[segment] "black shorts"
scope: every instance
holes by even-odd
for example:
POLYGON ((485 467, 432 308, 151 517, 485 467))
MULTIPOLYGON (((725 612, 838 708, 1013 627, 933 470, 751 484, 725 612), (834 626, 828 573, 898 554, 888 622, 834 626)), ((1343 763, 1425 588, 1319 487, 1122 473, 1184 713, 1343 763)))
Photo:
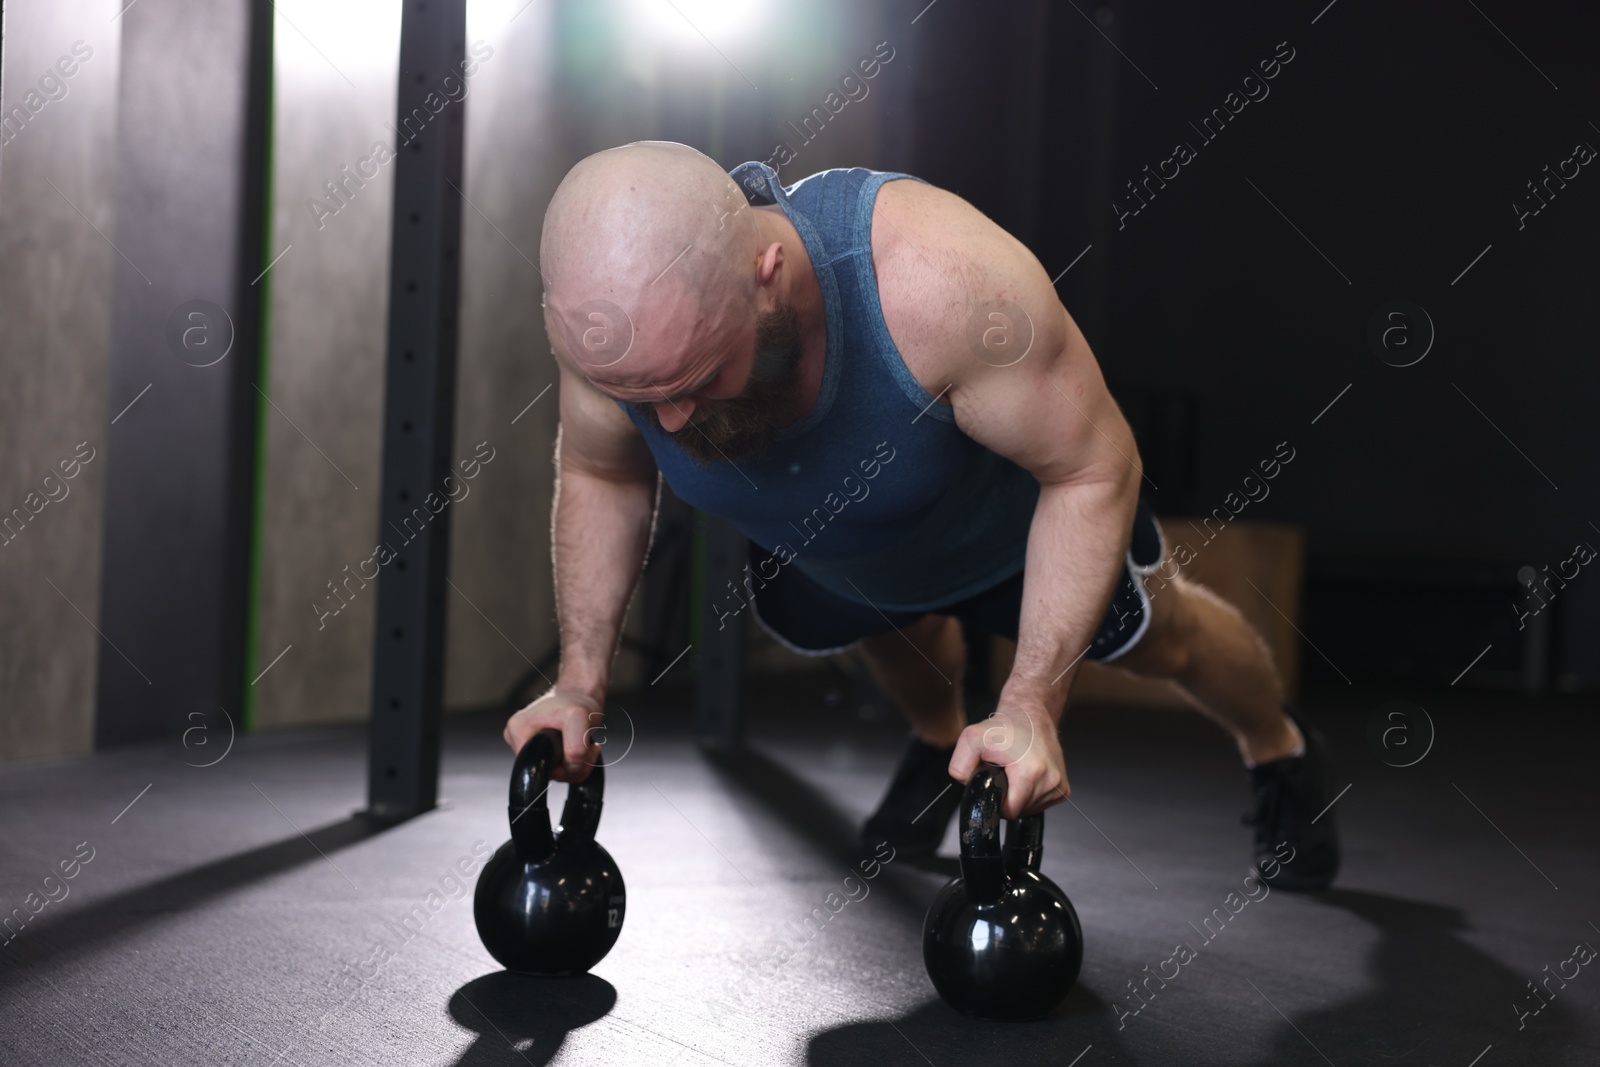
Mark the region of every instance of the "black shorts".
MULTIPOLYGON (((1017 640, 1024 580, 1023 572, 963 601, 913 612, 893 611, 881 612, 871 606, 847 600, 827 591, 792 564, 782 567, 775 578, 768 580, 752 600, 752 609, 763 628, 788 649, 808 656, 843 652, 865 637, 904 627, 929 614, 953 615, 975 631, 1017 640)), ((1143 581, 1166 557, 1161 531, 1144 501, 1140 500, 1121 580, 1085 658, 1102 661, 1114 660, 1138 643, 1148 627, 1150 598, 1143 581)), ((750 545, 750 566, 755 571, 760 548, 750 545)))

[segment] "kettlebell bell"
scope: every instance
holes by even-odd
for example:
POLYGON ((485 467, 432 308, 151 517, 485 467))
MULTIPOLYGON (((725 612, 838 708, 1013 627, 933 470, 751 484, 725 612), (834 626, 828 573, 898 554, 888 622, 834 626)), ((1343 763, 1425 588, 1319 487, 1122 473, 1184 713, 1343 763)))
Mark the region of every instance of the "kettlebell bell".
POLYGON ((967 1015, 989 1020, 1017 1020, 1043 1017, 1061 1005, 1080 972, 1083 948, 1081 926, 1072 903, 1058 886, 1040 873, 1044 815, 1037 813, 1008 823, 1003 851, 999 831, 1001 807, 1008 787, 1005 769, 984 762, 967 783, 960 812, 960 874, 941 890, 929 908, 924 925, 923 948, 926 969, 938 993, 948 1004, 967 1015))
POLYGON ((488 952, 508 970, 538 976, 565 976, 586 973, 610 951, 620 934, 626 903, 625 883, 611 855, 594 840, 602 808, 604 772, 599 758, 585 781, 569 787, 559 830, 552 834, 547 795, 553 771, 563 754, 560 731, 546 728, 531 736, 518 753, 512 772, 508 811, 512 838, 496 851, 482 870, 474 893, 474 917, 479 936, 488 952))

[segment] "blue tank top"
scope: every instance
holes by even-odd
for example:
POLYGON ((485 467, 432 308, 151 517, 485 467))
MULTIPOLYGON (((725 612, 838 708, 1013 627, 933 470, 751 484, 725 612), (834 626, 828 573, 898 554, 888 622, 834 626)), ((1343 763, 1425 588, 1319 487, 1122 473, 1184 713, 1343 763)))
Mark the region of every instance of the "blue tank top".
POLYGON ((884 323, 871 256, 871 221, 876 194, 884 182, 914 175, 857 168, 824 170, 785 188, 767 164, 748 161, 730 172, 752 205, 780 205, 805 245, 822 294, 826 326, 825 363, 817 402, 809 414, 779 432, 766 452, 750 459, 700 465, 643 416, 619 404, 642 433, 664 478, 678 496, 696 509, 726 518, 762 551, 746 580, 755 593, 784 566, 793 566, 837 596, 885 610, 922 611, 949 605, 1011 578, 1024 567, 1028 533, 1040 486, 1028 472, 977 443, 958 428, 950 408, 925 391, 907 369, 884 323))

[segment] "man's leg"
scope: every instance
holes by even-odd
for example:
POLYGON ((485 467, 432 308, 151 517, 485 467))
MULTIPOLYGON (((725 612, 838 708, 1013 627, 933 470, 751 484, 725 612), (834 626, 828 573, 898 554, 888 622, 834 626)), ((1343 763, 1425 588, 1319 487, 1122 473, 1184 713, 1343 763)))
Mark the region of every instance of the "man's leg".
POLYGON ((909 626, 864 638, 859 646, 874 680, 896 704, 918 738, 940 749, 953 746, 966 724, 962 707, 962 678, 965 670, 966 652, 958 620, 951 616, 928 614, 909 626))
POLYGON ((909 625, 863 639, 860 646, 873 677, 907 719, 914 735, 908 742, 884 797, 863 828, 863 848, 881 856, 886 845, 896 854, 911 857, 931 855, 938 848, 963 793, 948 774, 948 765, 965 722, 962 705, 962 683, 966 652, 959 622, 953 617, 929 614, 909 625))
POLYGON ((887 617, 872 606, 842 599, 821 587, 791 566, 766 583, 753 601, 753 611, 760 624, 788 649, 807 655, 831 654, 853 646, 862 648, 870 673, 910 722, 913 732, 883 800, 862 831, 865 850, 885 859, 884 844, 893 847, 889 855, 931 854, 939 844, 962 795, 948 775, 948 765, 962 727, 961 683, 966 655, 959 622, 947 616, 891 611, 887 617), (878 633, 886 619, 894 629, 878 633))
POLYGON ((1250 821, 1255 827, 1255 859, 1260 874, 1278 887, 1293 890, 1319 890, 1332 883, 1341 861, 1333 802, 1337 799, 1331 756, 1322 737, 1308 727, 1303 731, 1282 703, 1282 686, 1265 644, 1236 609, 1202 587, 1177 578, 1152 594, 1149 627, 1139 642, 1109 665, 1166 679, 1232 733, 1250 770, 1255 809, 1250 821))
POLYGON ((1282 684, 1265 643, 1238 610, 1207 589, 1178 576, 1152 593, 1149 628, 1137 645, 1106 665, 1168 680, 1177 686, 1199 709, 1230 731, 1247 763, 1258 765, 1296 752, 1302 739, 1285 711, 1282 684))

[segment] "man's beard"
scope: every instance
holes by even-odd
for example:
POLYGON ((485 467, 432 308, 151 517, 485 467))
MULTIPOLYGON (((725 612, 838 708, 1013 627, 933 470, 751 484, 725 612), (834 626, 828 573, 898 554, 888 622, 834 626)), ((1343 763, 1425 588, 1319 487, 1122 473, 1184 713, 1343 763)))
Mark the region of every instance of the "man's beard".
MULTIPOLYGON (((801 400, 800 365, 801 352, 799 316, 791 305, 781 304, 774 310, 757 316, 756 352, 751 374, 742 392, 735 398, 720 400, 697 400, 689 423, 670 435, 675 444, 702 466, 719 459, 731 461, 762 454, 780 430, 799 416, 801 400)), ((663 430, 654 404, 633 404, 659 432, 663 430)))

